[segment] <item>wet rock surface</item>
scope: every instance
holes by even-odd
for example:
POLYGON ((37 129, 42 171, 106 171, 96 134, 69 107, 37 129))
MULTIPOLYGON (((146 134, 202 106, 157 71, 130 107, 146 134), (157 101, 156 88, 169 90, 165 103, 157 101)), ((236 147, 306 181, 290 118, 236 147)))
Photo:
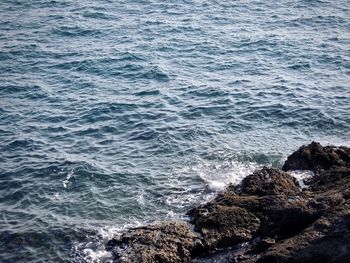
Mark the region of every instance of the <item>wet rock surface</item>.
POLYGON ((264 262, 350 262, 350 149, 346 147, 323 146, 313 141, 310 145, 303 146, 290 156, 283 167, 284 171, 266 167, 247 176, 238 186, 230 185, 213 200, 197 207, 188 212, 191 222, 194 226, 193 232, 185 222, 164 222, 151 226, 129 230, 117 239, 110 240, 106 247, 114 253, 117 262, 215 262, 215 253, 220 253, 219 262, 266 263, 264 262), (302 170, 309 169, 314 171, 316 175, 306 180, 307 188, 301 189, 296 179, 285 171, 298 169, 302 170))

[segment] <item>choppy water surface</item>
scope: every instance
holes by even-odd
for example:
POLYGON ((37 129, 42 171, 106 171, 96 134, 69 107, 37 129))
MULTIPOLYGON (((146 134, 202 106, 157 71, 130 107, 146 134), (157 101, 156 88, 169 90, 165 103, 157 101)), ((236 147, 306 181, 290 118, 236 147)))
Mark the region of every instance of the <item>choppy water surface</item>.
POLYGON ((306 0, 298 1, 175 1, 141 0, 135 1, 1 0, 0 8, 0 258, 2 262, 108 262, 110 255, 103 250, 103 244, 108 237, 128 227, 156 220, 182 218, 188 208, 211 197, 228 182, 236 182, 260 165, 280 166, 284 158, 300 145, 315 140, 325 143, 350 145, 350 2, 345 0, 327 1, 306 0))

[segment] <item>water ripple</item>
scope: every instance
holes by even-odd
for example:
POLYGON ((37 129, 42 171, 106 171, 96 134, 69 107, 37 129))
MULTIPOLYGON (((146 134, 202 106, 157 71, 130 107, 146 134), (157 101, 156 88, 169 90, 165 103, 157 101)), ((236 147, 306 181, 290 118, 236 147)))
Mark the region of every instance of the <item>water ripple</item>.
POLYGON ((158 220, 181 218, 187 209, 210 198, 228 182, 236 183, 246 174, 263 165, 279 167, 286 156, 297 147, 312 140, 328 143, 350 145, 350 110, 349 1, 304 0, 271 2, 261 1, 111 1, 50 1, 4 1, 0 2, 0 155, 0 203, 2 210, 0 225, 0 256, 4 262, 108 262, 111 256, 104 251, 104 242, 111 236, 130 226, 158 220))

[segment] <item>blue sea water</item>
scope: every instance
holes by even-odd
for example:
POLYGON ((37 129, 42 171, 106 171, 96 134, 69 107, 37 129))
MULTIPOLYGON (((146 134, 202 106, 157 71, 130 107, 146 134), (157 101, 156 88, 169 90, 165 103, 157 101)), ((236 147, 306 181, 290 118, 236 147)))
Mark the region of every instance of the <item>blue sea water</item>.
POLYGON ((111 262, 111 255, 104 250, 104 244, 109 237, 129 227, 154 221, 183 218, 187 209, 210 198, 227 183, 237 183, 246 175, 261 165, 280 167, 287 155, 300 146, 313 140, 326 144, 350 145, 350 2, 346 0, 317 0, 245 1, 211 0, 206 1, 110 0, 1 0, 0 6, 0 262, 111 262))

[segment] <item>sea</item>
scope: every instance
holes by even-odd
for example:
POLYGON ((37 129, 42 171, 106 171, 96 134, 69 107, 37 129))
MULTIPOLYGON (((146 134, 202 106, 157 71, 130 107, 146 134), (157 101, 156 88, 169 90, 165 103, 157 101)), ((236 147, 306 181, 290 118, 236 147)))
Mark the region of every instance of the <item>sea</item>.
POLYGON ((346 0, 288 0, 272 1, 250 0, 97 0, 0 0, 0 263, 41 262, 112 262, 113 256, 104 249, 106 241, 129 228, 164 220, 188 220, 185 214, 191 208, 212 198, 229 183, 238 184, 242 178, 262 166, 281 168, 287 156, 299 147, 314 140, 326 144, 350 146, 350 2, 346 0))

